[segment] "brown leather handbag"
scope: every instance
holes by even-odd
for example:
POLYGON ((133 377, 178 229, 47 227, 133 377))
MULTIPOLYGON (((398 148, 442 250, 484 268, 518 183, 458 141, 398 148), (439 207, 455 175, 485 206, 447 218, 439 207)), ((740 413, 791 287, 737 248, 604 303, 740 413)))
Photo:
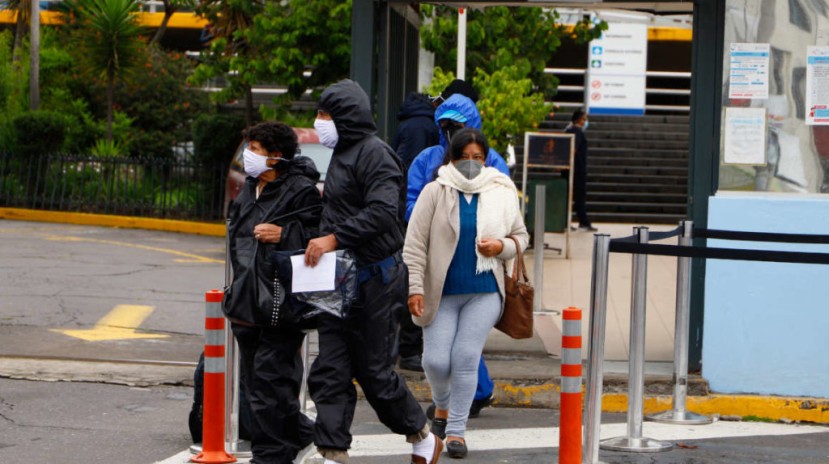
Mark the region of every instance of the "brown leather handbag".
POLYGON ((516 246, 517 252, 512 275, 507 274, 506 267, 504 271, 505 297, 503 312, 501 318, 495 326, 495 328, 515 339, 524 339, 533 337, 533 307, 534 289, 529 281, 523 259, 523 254, 518 241, 514 236, 510 236, 516 246))

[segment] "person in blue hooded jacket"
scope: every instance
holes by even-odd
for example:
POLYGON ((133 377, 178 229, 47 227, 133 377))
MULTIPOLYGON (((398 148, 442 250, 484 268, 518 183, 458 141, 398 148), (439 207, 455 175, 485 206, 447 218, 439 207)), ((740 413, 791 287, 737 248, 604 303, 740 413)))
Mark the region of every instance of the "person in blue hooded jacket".
MULTIPOLYGON (((433 180, 435 171, 443 161, 448 143, 454 133, 465 127, 469 127, 481 130, 482 124, 481 118, 475 103, 469 98, 461 94, 456 93, 445 100, 435 111, 435 122, 440 132, 440 143, 430 147, 419 153, 409 168, 408 177, 406 219, 408 221, 412 213, 416 201, 425 185, 433 180)), ((503 157, 490 147, 484 166, 494 167, 508 176, 510 175, 509 169, 503 157)))
MULTIPOLYGON (((408 223, 418 197, 425 186, 434 179, 436 170, 443 162, 447 147, 453 135, 465 126, 480 130, 482 126, 480 114, 473 99, 461 93, 448 94, 452 89, 456 91, 471 90, 471 86, 458 85, 466 82, 455 80, 441 96, 445 100, 435 111, 435 122, 440 132, 440 143, 424 150, 416 157, 409 169, 407 183, 406 214, 405 218, 408 223)), ((492 403, 494 385, 482 355, 478 371, 478 383, 469 416, 473 418, 478 416, 481 410, 492 403)), ((504 159, 493 149, 489 147, 484 166, 492 167, 509 176, 509 169, 504 159)), ((433 403, 427 411, 427 416, 432 420, 435 408, 433 403)))

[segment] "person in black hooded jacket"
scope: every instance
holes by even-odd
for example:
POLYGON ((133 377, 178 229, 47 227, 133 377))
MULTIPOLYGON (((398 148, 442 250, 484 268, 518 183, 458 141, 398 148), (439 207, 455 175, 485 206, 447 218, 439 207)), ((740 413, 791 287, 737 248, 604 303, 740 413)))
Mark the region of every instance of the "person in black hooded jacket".
POLYGON ((415 92, 411 92, 407 96, 397 114, 399 123, 394 140, 391 146, 403 162, 407 170, 417 155, 426 148, 439 144, 439 133, 434 122, 435 107, 428 96, 415 92))
POLYGON ((274 251, 303 249, 310 238, 317 235, 322 204, 316 184, 320 176, 311 158, 297 156, 297 138, 292 128, 282 123, 264 122, 246 130, 244 135, 248 145, 244 153, 245 170, 248 175, 239 196, 230 204, 228 234, 233 275, 231 286, 226 293, 223 307, 239 345, 241 366, 241 387, 250 404, 252 462, 259 464, 282 464, 292 462, 300 450, 313 442, 313 421, 301 413, 298 398, 302 381, 303 367, 299 351, 305 335, 298 319, 290 317, 292 312, 283 308, 278 327, 269 326, 273 320, 255 309, 263 305, 262 297, 274 299, 268 292, 274 271, 268 257, 274 251))
POLYGON ((444 444, 429 431, 425 415, 401 376, 394 371, 392 354, 395 338, 395 314, 407 307, 408 272, 400 254, 404 240, 405 186, 401 161, 389 147, 375 135, 376 128, 367 94, 352 80, 344 80, 330 86, 322 93, 315 125, 322 144, 334 149, 325 182, 320 237, 309 241, 304 260, 308 266, 315 266, 323 253, 338 249, 351 249, 356 257, 358 270, 359 297, 344 320, 322 314, 318 320, 319 354, 312 367, 308 384, 317 412, 314 441, 326 464, 347 463, 352 438, 350 430, 356 404, 356 389, 351 380, 356 378, 381 422, 395 433, 404 435, 413 446, 412 463, 436 464, 444 444))

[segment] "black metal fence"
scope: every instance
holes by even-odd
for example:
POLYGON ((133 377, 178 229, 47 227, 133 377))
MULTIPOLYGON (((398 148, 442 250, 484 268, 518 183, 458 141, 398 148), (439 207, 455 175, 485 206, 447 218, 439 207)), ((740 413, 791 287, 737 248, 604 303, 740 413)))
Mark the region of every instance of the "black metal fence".
POLYGON ((191 160, 115 158, 98 158, 82 155, 45 155, 27 158, 0 152, 0 206, 47 210, 122 215, 157 218, 208 221, 221 220, 223 213, 225 184, 228 166, 201 163, 191 160))

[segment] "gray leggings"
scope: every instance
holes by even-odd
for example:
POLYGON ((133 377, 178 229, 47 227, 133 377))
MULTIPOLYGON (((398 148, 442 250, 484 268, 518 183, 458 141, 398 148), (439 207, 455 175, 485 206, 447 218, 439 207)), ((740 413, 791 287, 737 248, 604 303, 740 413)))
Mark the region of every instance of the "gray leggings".
POLYGON ((498 292, 443 296, 433 322, 423 329, 424 336, 423 367, 432 391, 432 397, 438 409, 449 409, 448 424, 446 430, 447 435, 464 437, 469 412, 476 389, 480 357, 489 332, 498 320, 501 309, 501 298, 498 292))

